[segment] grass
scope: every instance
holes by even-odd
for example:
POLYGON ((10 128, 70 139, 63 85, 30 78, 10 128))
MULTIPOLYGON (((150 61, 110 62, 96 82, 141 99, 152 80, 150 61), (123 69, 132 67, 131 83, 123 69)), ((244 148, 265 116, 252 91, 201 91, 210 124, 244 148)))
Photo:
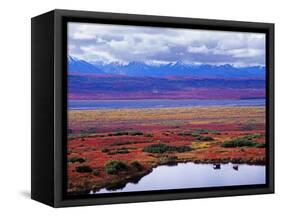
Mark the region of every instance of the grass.
POLYGON ((191 147, 193 149, 202 149, 209 148, 209 146, 210 146, 208 142, 192 142, 191 147))
POLYGON ((81 163, 85 162, 85 159, 80 157, 72 157, 68 159, 68 162, 73 163, 77 162, 81 163))
POLYGON ((127 170, 128 168, 127 164, 124 163, 124 162, 116 160, 111 160, 113 161, 107 161, 104 167, 106 173, 113 175, 114 175, 121 171, 127 170))
POLYGON ((191 151, 192 149, 191 147, 187 146, 172 146, 162 143, 158 143, 160 144, 154 144, 147 146, 143 148, 143 152, 154 153, 158 153, 175 152, 179 152, 179 153, 191 151))

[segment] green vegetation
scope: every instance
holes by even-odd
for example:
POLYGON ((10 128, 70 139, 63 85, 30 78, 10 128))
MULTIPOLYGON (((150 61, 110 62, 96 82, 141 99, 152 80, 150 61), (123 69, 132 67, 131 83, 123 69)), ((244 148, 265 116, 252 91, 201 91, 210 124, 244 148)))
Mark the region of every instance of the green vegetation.
POLYGON ((146 137, 153 137, 153 134, 151 133, 147 133, 143 135, 146 137))
POLYGON ((177 152, 181 153, 185 152, 192 151, 192 148, 189 146, 177 146, 179 147, 174 147, 177 152))
POLYGON ((73 163, 77 162, 81 163, 85 162, 85 159, 80 157, 72 157, 68 159, 68 162, 73 163))
POLYGON ((109 136, 119 136, 128 135, 135 136, 140 135, 144 135, 143 132, 135 130, 131 130, 133 131, 123 131, 115 132, 107 134, 109 136))
POLYGON ((179 153, 191 151, 192 149, 191 147, 187 146, 172 146, 162 143, 158 143, 160 144, 154 144, 147 146, 143 148, 143 152, 153 153, 157 153, 174 152, 179 152, 179 153))
POLYGON ((119 136, 128 135, 128 133, 126 132, 114 132, 112 133, 108 133, 107 136, 119 136))
POLYGON ((110 150, 111 149, 105 148, 101 150, 103 153, 108 153, 110 150))
POLYGON ((161 157, 159 160, 160 165, 161 164, 165 164, 172 165, 177 164, 178 157, 176 156, 163 156, 165 157, 161 157))
POLYGON ((260 143, 255 146, 258 148, 265 148, 266 146, 266 144, 264 143, 260 143))
POLYGON ((202 134, 214 134, 218 135, 220 134, 219 132, 215 130, 199 129, 190 129, 190 131, 186 132, 180 132, 176 135, 183 136, 188 136, 199 137, 201 133, 202 134))
POLYGON ((257 143, 244 138, 236 138, 234 139, 223 142, 221 146, 224 147, 253 147, 259 144, 257 143))
POLYGON ((260 138, 264 135, 260 134, 253 134, 251 135, 247 135, 241 138, 237 138, 223 142, 221 146, 224 147, 248 147, 265 148, 266 146, 266 144, 264 143, 259 143, 255 141, 253 141, 253 139, 260 138))
POLYGON ((192 133, 190 132, 180 132, 176 135, 181 136, 192 136, 192 133))
POLYGON ((96 169, 94 169, 93 168, 92 173, 94 176, 98 176, 100 173, 100 171, 96 169))
POLYGON ((110 145, 114 146, 118 146, 125 145, 134 144, 134 142, 128 141, 122 141, 120 142, 115 142, 110 145))
POLYGON ((196 134, 208 134, 209 132, 209 130, 203 129, 189 129, 192 131, 196 134))
POLYGON ((242 138, 249 140, 250 140, 258 138, 261 138, 262 136, 262 134, 253 134, 251 135, 247 135, 242 138))
POLYGON ((211 141, 215 140, 211 137, 207 136, 200 136, 196 137, 197 140, 202 141, 211 141))
POLYGON ((114 151, 108 152, 109 155, 121 154, 125 154, 129 153, 128 149, 126 148, 122 148, 118 149, 114 151))
POLYGON ((87 165, 80 165, 82 166, 77 166, 75 169, 76 172, 83 173, 89 173, 93 171, 91 167, 87 165))
POLYGON ((216 130, 209 130, 209 133, 217 135, 221 135, 219 134, 221 133, 216 130))
POLYGON ((137 170, 139 171, 142 170, 142 166, 138 161, 134 161, 132 162, 131 163, 131 167, 132 167, 137 170))
POLYGON ((107 161, 107 163, 106 163, 104 168, 106 172, 107 173, 113 175, 117 174, 118 172, 123 171, 128 169, 128 167, 124 162, 115 160, 111 160, 113 161, 107 161))
POLYGON ((134 136, 139 135, 143 135, 143 132, 139 131, 130 131, 129 130, 128 135, 134 136))

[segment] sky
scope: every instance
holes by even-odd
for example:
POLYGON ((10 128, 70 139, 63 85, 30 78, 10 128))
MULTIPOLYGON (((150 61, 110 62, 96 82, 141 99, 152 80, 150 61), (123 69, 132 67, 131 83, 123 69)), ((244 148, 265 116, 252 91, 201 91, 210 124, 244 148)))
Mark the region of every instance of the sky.
POLYGON ((181 61, 187 64, 204 64, 219 65, 230 64, 234 66, 265 66, 265 34, 261 33, 251 33, 222 31, 204 30, 199 30, 172 28, 131 26, 123 25, 83 23, 78 23, 70 22, 68 25, 68 55, 93 63, 97 62, 101 62, 106 64, 114 62, 121 64, 127 64, 133 61, 140 61, 149 64, 168 64, 181 61))

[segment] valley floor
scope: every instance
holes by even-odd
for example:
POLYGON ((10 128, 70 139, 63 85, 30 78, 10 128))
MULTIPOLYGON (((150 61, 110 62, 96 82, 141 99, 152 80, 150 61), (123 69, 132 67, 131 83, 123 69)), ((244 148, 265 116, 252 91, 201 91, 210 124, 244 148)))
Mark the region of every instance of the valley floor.
POLYGON ((266 161, 265 156, 265 106, 209 107, 145 109, 86 110, 72 110, 68 112, 68 130, 69 134, 67 147, 68 169, 68 186, 67 190, 69 194, 84 194, 104 188, 112 189, 121 187, 130 181, 137 181, 145 175, 151 172, 152 168, 162 164, 175 164, 181 162, 210 163, 243 163, 261 165, 265 165, 266 161))

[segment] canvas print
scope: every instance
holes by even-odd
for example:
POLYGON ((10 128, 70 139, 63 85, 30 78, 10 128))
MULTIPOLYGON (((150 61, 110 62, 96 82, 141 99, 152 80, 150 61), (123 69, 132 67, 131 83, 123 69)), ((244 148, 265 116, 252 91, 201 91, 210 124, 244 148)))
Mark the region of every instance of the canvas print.
POLYGON ((206 188, 266 184, 266 141, 265 118, 266 114, 265 97, 266 93, 265 34, 258 33, 156 27, 70 22, 67 25, 67 162, 67 194, 72 195, 96 195, 100 194, 164 190, 206 188))

